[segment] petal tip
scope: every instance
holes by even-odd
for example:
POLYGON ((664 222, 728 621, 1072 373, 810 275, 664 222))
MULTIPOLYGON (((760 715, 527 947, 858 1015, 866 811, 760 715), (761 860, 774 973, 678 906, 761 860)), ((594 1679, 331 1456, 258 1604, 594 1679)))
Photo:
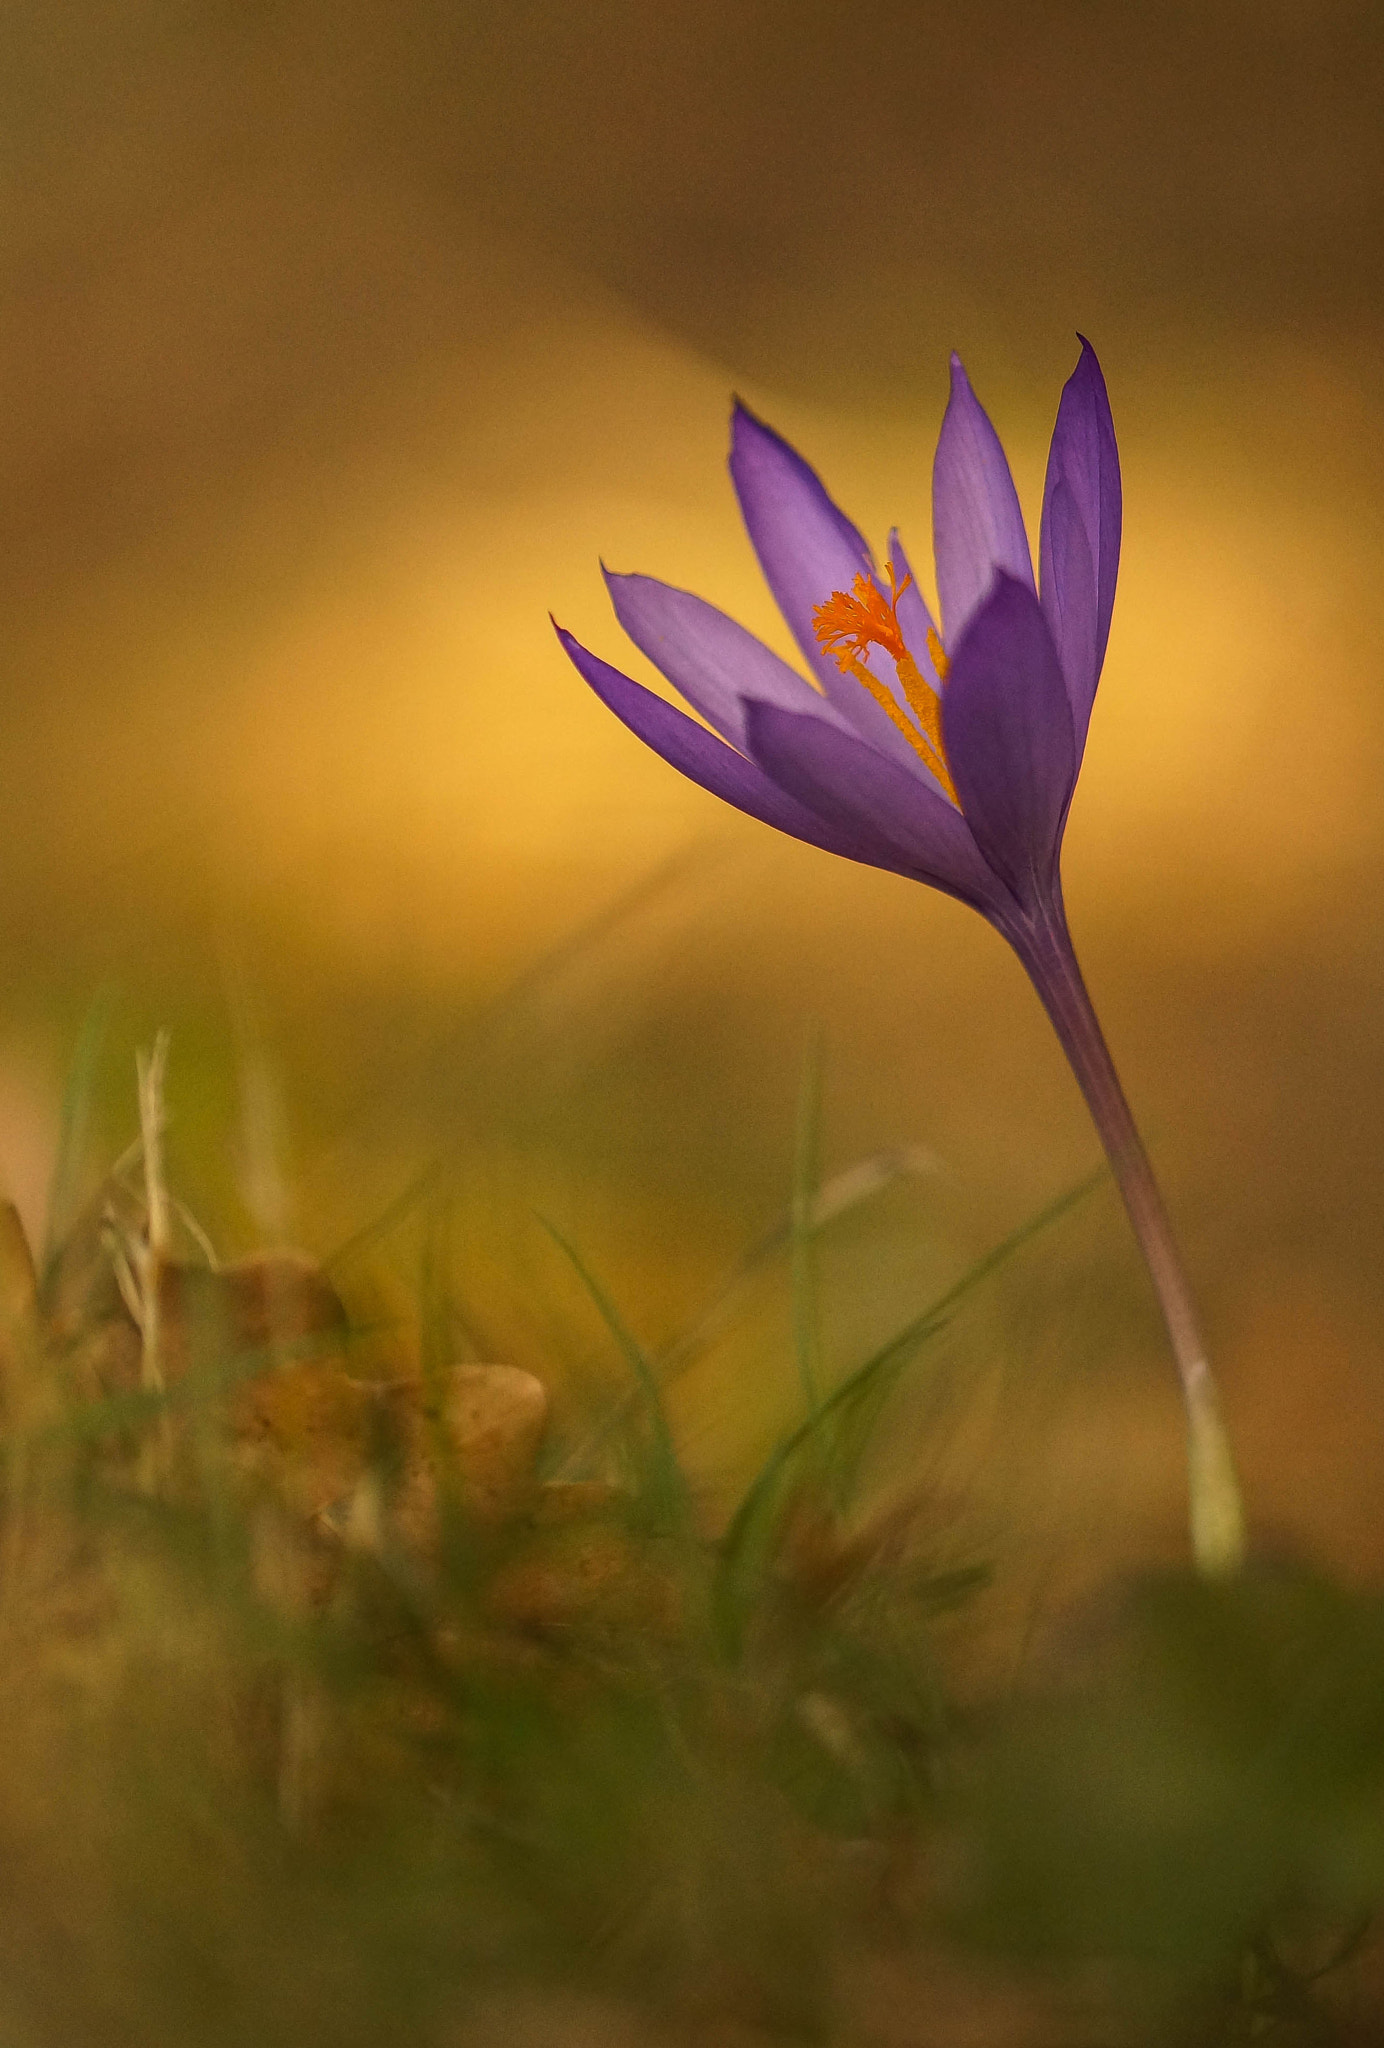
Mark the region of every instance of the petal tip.
POLYGON ((586 652, 572 633, 557 621, 556 617, 550 611, 549 618, 559 643, 568 655, 575 660, 577 652, 586 652))
POLYGON ((1097 353, 1088 338, 1078 332, 1077 338, 1081 346, 1081 352, 1067 380, 1069 386, 1091 392, 1108 410, 1108 398, 1103 370, 1097 353))
POLYGON ((743 435, 748 434, 777 438, 770 427, 738 394, 732 394, 731 431, 732 453, 743 435))

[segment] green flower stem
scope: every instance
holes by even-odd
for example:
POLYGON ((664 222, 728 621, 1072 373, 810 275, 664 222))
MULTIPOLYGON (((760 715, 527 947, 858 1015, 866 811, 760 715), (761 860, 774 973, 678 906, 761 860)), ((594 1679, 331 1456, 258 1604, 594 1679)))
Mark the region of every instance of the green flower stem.
POLYGON ((1242 1567, 1245 1553, 1245 1524, 1238 1480, 1185 1269, 1160 1192, 1079 969, 1059 899, 1046 919, 1010 935, 1050 1016, 1100 1133, 1159 1301, 1180 1378, 1188 1424, 1189 1514, 1192 1551, 1197 1567, 1206 1577, 1226 1577, 1242 1567))

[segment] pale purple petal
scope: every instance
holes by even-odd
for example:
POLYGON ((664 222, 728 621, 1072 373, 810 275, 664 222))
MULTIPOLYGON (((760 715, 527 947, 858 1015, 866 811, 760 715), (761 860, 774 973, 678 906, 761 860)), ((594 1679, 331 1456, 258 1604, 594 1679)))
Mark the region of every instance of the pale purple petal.
MULTIPOLYGON (((831 499, 814 471, 786 441, 738 402, 733 417, 730 468, 745 524, 764 574, 777 603, 822 690, 869 744, 910 772, 924 773, 918 756, 868 691, 823 651, 813 632, 813 611, 836 591, 850 592, 857 575, 875 575, 874 559, 863 537, 831 499)), ((887 658, 872 652, 867 666, 892 690, 894 677, 887 658)))
POLYGON ((730 470, 743 518, 766 581, 803 654, 830 697, 841 695, 848 680, 816 641, 812 623, 814 608, 838 590, 849 592, 856 575, 875 573, 872 552, 855 526, 833 502, 817 475, 791 445, 737 401, 733 415, 730 470))
POLYGON ((774 782, 819 816, 829 819, 846 835, 874 834, 890 846, 891 860, 876 862, 927 882, 991 915, 1015 908, 1000 882, 985 864, 964 818, 946 798, 923 785, 856 739, 830 730, 820 722, 759 703, 750 707, 748 720, 751 750, 774 782))
POLYGON ((1081 337, 1082 354, 1062 393, 1048 459, 1040 542, 1041 598, 1066 679, 1080 753, 1106 648, 1115 593, 1121 537, 1122 505, 1118 452, 1104 378, 1094 351, 1081 337))
POLYGON ((990 592, 998 571, 1034 588, 1030 550, 1011 473, 998 436, 974 394, 958 356, 951 359, 951 391, 938 442, 933 471, 934 544, 939 597, 947 646, 951 647, 990 592))
POLYGON ((799 674, 738 623, 702 599, 648 577, 606 572, 605 577, 617 617, 626 633, 700 715, 737 748, 746 748, 745 700, 767 701, 807 715, 819 715, 848 730, 845 719, 799 674))
POLYGON ((1004 575, 954 650, 943 700, 943 729, 948 761, 965 816, 985 860, 1026 907, 1045 900, 1054 884, 1060 840, 1076 775, 1076 751, 1071 713, 1063 674, 1047 623, 1030 587, 1004 575))
POLYGON ((689 779, 752 817, 817 847, 875 866, 897 867, 895 851, 869 830, 856 832, 818 816, 778 786, 757 765, 672 706, 584 648, 571 634, 555 626, 561 645, 594 692, 637 737, 689 779))

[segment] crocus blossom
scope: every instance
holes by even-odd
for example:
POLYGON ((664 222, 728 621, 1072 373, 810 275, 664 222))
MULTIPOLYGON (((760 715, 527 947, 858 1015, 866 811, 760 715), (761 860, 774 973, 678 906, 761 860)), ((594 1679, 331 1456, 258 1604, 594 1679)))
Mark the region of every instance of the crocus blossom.
POLYGON ((1104 377, 1088 342, 1062 392, 1047 462, 1037 576, 1008 460, 957 356, 933 468, 933 544, 941 621, 933 620, 897 532, 882 565, 800 454, 742 405, 734 409, 730 469, 744 521, 764 575, 803 657, 805 676, 704 599, 640 574, 605 577, 622 628, 699 716, 693 720, 558 630, 564 649, 595 692, 637 736, 682 773, 749 814, 819 848, 937 887, 977 909, 1015 948, 1053 1022, 1104 1140, 1162 1305, 1188 1406, 1193 1548, 1204 1569, 1228 1570, 1243 1547, 1238 1494, 1190 1295, 1160 1196, 1086 993, 1067 931, 1059 869, 1061 845, 1110 630, 1121 537, 1121 472, 1104 377))

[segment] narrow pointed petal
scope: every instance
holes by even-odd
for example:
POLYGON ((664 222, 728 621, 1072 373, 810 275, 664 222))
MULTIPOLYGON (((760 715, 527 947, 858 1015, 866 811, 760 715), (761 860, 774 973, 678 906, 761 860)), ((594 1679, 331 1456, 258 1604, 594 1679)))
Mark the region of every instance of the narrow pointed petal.
POLYGON ((1005 574, 954 650, 943 700, 943 728, 948 760, 966 819, 984 859, 1026 908, 1046 900, 1054 882, 1062 832, 1075 779, 1077 760, 1072 718, 1062 669, 1044 616, 1032 589, 1005 574))
POLYGON ((768 585, 807 662, 831 697, 843 693, 844 680, 834 660, 822 651, 813 632, 812 611, 836 590, 850 591, 855 576, 874 573, 873 555, 860 532, 832 500, 818 476, 791 445, 737 401, 733 416, 730 470, 744 521, 768 585))
POLYGON ((750 816, 817 847, 871 865, 896 866, 894 851, 876 834, 841 829, 834 821, 823 819, 783 790, 756 764, 672 706, 587 650, 561 627, 556 627, 559 641, 577 669, 596 694, 635 735, 687 778, 750 816))
POLYGON ((1122 500, 1118 453, 1105 382, 1095 353, 1082 337, 1082 354, 1062 393, 1048 459, 1040 541, 1041 601, 1064 671, 1080 753, 1106 648, 1114 600, 1121 540, 1122 500))
MULTIPOLYGON (((813 632, 813 610, 835 591, 850 591, 857 575, 874 576, 875 566, 869 547, 854 525, 833 502, 817 475, 790 445, 738 402, 733 417, 730 468, 745 524, 768 585, 810 668, 828 699, 871 746, 893 758, 906 772, 924 774, 916 754, 875 700, 822 649, 813 632)), ((890 687, 888 665, 871 660, 870 667, 890 687)))
POLYGON ((745 712, 747 700, 771 702, 806 715, 819 715, 849 731, 846 721, 803 677, 733 619, 698 597, 642 575, 606 573, 606 581, 618 619, 627 634, 701 716, 738 749, 746 748, 745 712))
POLYGON ((953 805, 854 738, 831 731, 820 722, 757 703, 748 710, 751 751, 774 783, 845 834, 874 834, 891 848, 891 859, 875 862, 937 887, 991 916, 1014 905, 980 854, 965 820, 953 805))
POLYGON ((974 395, 958 356, 951 356, 951 391, 937 446, 933 476, 934 543, 938 589, 947 646, 956 641, 991 590, 998 571, 1034 588, 1030 550, 1009 466, 993 425, 974 395))
POLYGON ((874 561, 864 537, 828 495, 822 479, 782 437, 737 401, 731 424, 731 476, 745 525, 766 580, 798 646, 830 695, 845 683, 831 656, 822 652, 813 629, 813 609, 835 590, 849 590, 858 575, 873 575, 874 561))

